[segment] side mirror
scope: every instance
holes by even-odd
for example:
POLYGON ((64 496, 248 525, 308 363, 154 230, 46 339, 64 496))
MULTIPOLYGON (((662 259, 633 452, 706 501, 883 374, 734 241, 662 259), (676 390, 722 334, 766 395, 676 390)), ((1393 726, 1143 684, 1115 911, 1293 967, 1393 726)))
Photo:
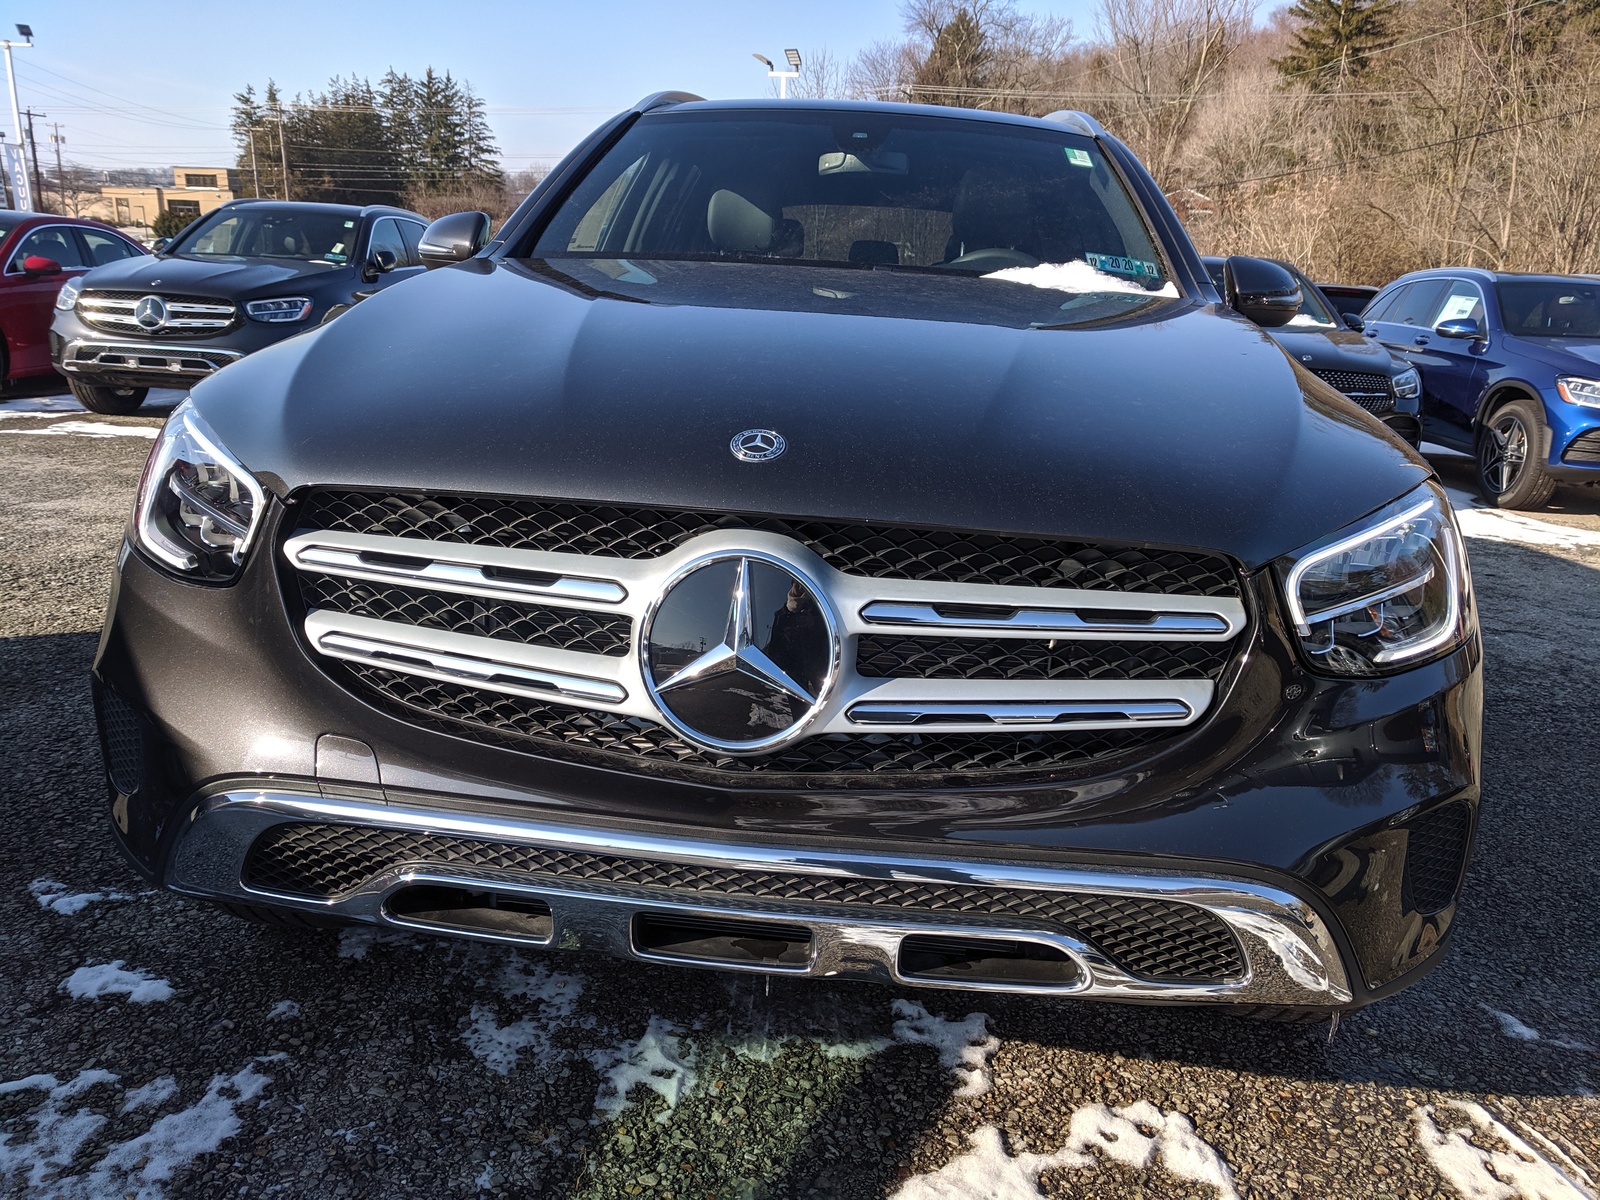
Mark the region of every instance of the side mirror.
POLYGON ((54 260, 41 256, 29 255, 23 261, 22 266, 24 274, 28 276, 46 276, 60 273, 62 269, 61 265, 54 260))
POLYGON ((423 233, 418 248, 418 253, 424 265, 431 269, 466 260, 478 253, 489 241, 491 219, 485 212, 473 211, 447 215, 432 222, 423 233))
POLYGON ((1365 322, 1359 315, 1353 314, 1344 314, 1344 323, 1347 328, 1356 332, 1362 332, 1365 328, 1365 322))
POLYGON ((394 270, 398 263, 398 258, 392 250, 384 249, 374 251, 368 261, 365 274, 368 281, 375 280, 380 276, 394 270))
POLYGON ((1267 328, 1284 326, 1297 314, 1302 302, 1301 289, 1294 277, 1282 267, 1267 260, 1243 256, 1232 256, 1224 262, 1224 299, 1228 305, 1258 325, 1267 328))
POLYGON ((1480 323, 1474 318, 1460 318, 1440 322, 1433 330, 1438 336, 1449 339, 1480 340, 1484 337, 1480 323))
POLYGON ((171 243, 172 239, 168 237, 162 237, 155 240, 151 245, 151 251, 156 254, 161 254, 171 243))

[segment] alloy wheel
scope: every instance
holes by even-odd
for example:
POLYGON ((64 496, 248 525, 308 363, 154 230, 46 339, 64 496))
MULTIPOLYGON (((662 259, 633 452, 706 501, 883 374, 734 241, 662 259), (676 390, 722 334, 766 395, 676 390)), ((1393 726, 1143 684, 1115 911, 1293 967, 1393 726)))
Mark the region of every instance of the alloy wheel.
POLYGON ((1486 485, 1499 495, 1511 490, 1521 477, 1526 465, 1529 439, 1526 427, 1520 418, 1512 413, 1504 413, 1497 416, 1486 430, 1487 442, 1481 454, 1481 473, 1486 485))

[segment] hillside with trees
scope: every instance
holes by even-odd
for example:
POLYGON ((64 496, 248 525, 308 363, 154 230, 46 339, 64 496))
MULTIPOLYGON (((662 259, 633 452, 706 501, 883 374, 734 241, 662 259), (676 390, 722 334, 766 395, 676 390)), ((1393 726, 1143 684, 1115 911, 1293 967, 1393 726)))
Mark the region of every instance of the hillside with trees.
POLYGON ((1302 0, 1258 26, 1251 0, 1101 0, 1094 27, 1080 39, 1063 22, 1022 14, 1007 0, 913 0, 904 9, 906 37, 870 47, 842 66, 825 53, 809 53, 796 94, 870 97, 1031 113, 1074 107, 1094 115, 1145 159, 1204 252, 1268 254, 1290 258, 1320 279, 1381 284, 1408 270, 1445 263, 1570 273, 1600 269, 1600 0, 1302 0))

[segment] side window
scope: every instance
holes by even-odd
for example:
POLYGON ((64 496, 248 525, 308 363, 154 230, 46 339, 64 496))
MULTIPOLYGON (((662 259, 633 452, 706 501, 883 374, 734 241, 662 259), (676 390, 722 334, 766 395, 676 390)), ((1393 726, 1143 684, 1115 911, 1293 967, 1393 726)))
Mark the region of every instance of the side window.
POLYGON ((138 255, 138 250, 125 240, 110 234, 86 228, 79 228, 77 232, 86 246, 89 262, 95 266, 103 265, 138 255))
POLYGON ((1477 320, 1481 328, 1485 321, 1485 309, 1482 295, 1477 285, 1467 281, 1453 281, 1442 301, 1441 306, 1428 325, 1435 326, 1444 321, 1467 319, 1477 320))
POLYGON ((55 226, 48 226, 33 231, 25 236, 12 254, 5 268, 7 273, 22 273, 24 260, 29 257, 42 257, 53 261, 63 268, 74 269, 86 267, 91 264, 85 262, 70 228, 55 226))
POLYGON ((397 266, 408 266, 409 251, 402 236, 397 222, 389 217, 380 220, 374 225, 368 247, 369 260, 381 250, 387 250, 393 254, 397 266))
POLYGON ((1395 310, 1399 301, 1414 285, 1404 285, 1388 292, 1379 294, 1361 315, 1367 323, 1379 322, 1389 320, 1389 314, 1395 310))
POLYGON ((1434 314, 1440 310, 1444 295, 1449 289, 1451 281, 1443 279, 1433 280, 1429 279, 1413 284, 1403 297, 1383 319, 1389 322, 1432 328, 1434 314))
POLYGON ((419 266, 423 265, 419 252, 419 245, 426 226, 412 221, 401 220, 398 224, 408 252, 402 262, 403 266, 419 266))

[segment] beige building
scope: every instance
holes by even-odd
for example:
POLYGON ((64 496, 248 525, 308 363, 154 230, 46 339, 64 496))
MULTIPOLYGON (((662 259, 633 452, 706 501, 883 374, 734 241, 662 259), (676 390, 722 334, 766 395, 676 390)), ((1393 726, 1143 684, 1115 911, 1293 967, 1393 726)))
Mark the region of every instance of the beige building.
POLYGON ((159 213, 169 211, 192 217, 206 214, 235 198, 235 171, 225 167, 180 166, 173 167, 173 185, 141 187, 107 186, 102 189, 100 198, 86 208, 82 215, 121 227, 149 227, 159 213))

